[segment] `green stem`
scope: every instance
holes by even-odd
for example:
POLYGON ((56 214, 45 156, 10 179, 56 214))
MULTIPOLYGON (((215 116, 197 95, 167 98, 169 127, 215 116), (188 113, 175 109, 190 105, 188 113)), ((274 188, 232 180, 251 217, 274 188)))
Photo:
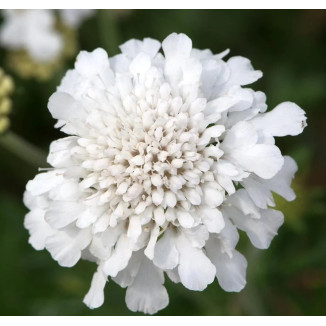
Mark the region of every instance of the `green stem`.
POLYGON ((102 9, 99 12, 99 19, 98 19, 100 38, 101 36, 101 42, 106 50, 110 56, 114 55, 118 53, 118 48, 121 43, 119 28, 117 22, 115 13, 112 10, 102 9))
POLYGON ((11 131, 9 131, 4 134, 0 136, 0 144, 8 150, 15 154, 17 156, 31 165, 39 167, 44 167, 47 165, 46 160, 46 154, 44 153, 38 148, 21 137, 11 131))

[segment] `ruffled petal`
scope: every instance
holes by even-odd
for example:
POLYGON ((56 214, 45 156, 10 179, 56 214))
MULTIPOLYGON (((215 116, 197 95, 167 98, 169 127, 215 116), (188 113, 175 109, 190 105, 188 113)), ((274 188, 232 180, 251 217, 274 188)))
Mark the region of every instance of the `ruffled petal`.
POLYGON ((27 183, 26 190, 31 193, 32 196, 38 196, 43 194, 51 190, 51 189, 64 182, 65 178, 64 180, 63 172, 59 173, 61 172, 57 170, 56 171, 52 171, 44 173, 41 173, 35 176, 35 178, 27 183))
POLYGON ((257 116, 253 119, 251 121, 257 130, 261 130, 265 133, 275 136, 281 137, 289 135, 294 136, 300 134, 307 125, 305 113, 299 106, 294 103, 290 102, 284 102, 275 107, 274 109, 266 113, 257 116))
POLYGON ((234 222, 238 228, 246 232, 249 238, 253 245, 259 249, 266 249, 269 247, 272 240, 277 233, 278 228, 282 225, 284 221, 284 217, 282 212, 270 209, 261 210, 261 219, 254 219, 242 214, 239 210, 230 207, 228 208, 230 217, 234 222))
POLYGON ((139 251, 133 252, 132 256, 129 261, 127 267, 120 271, 117 275, 117 276, 112 278, 114 282, 115 282, 124 288, 131 285, 133 282, 138 273, 142 261, 143 255, 143 254, 142 250, 137 250, 139 251))
POLYGON ((55 233, 55 232, 45 220, 44 218, 45 212, 43 209, 36 209, 29 212, 25 217, 24 224, 25 228, 29 230, 30 235, 29 242, 36 250, 40 250, 44 249, 45 245, 46 239, 55 233))
POLYGON ((286 200, 291 201, 295 199, 295 193, 291 187, 291 183, 294 176, 297 170, 297 164, 292 158, 288 156, 284 156, 284 163, 282 168, 273 178, 269 179, 263 179, 253 175, 246 179, 241 182, 244 187, 255 204, 257 206, 260 208, 265 209, 269 206, 275 206, 274 200, 271 191, 275 192, 286 199, 286 200))
POLYGON ((50 144, 50 148, 48 157, 47 158, 47 162, 53 166, 53 167, 60 168, 65 167, 68 165, 74 165, 73 157, 72 148, 77 145, 77 137, 73 136, 69 137, 67 137, 54 141, 50 144))
POLYGON ((45 247, 50 253, 53 259, 57 261, 61 266, 66 267, 71 267, 75 265, 81 257, 81 253, 89 244, 91 240, 91 234, 89 229, 84 229, 80 230, 72 226, 70 226, 65 229, 57 232, 53 235, 48 238, 45 243, 45 247))
POLYGON ((185 235, 179 233, 176 244, 180 255, 178 268, 178 272, 180 277, 181 283, 187 288, 191 290, 200 291, 204 290, 208 284, 213 283, 216 271, 215 267, 207 257, 201 249, 192 247, 191 242, 187 239, 185 235))
POLYGON ((208 231, 211 233, 218 233, 224 228, 225 224, 222 213, 221 212, 218 208, 203 208, 201 210, 203 222, 206 226, 208 231))
MULTIPOLYGON (((268 186, 267 187, 267 182, 272 179, 267 180, 260 178, 254 175, 252 175, 242 181, 241 183, 248 193, 250 197, 256 206, 260 208, 265 209, 269 206, 275 206, 273 196, 268 186)), ((280 173, 279 171, 274 178, 280 173)))
POLYGON ((236 160, 238 164, 244 168, 247 171, 253 172, 263 179, 269 179, 276 175, 276 173, 283 167, 284 160, 278 147, 272 145, 258 144, 246 150, 237 150, 231 153, 232 158, 236 160))
POLYGON ((165 56, 167 60, 171 58, 177 57, 180 58, 186 58, 190 56, 190 54, 192 47, 192 42, 190 38, 186 35, 181 33, 181 34, 172 33, 162 42, 162 46, 165 56))
POLYGON ((166 289, 162 284, 164 283, 164 279, 163 272, 159 269, 153 265, 153 263, 144 256, 143 257, 138 273, 133 282, 127 289, 126 296, 126 303, 129 309, 134 312, 139 311, 150 314, 154 314, 158 311, 164 308, 168 305, 169 301, 168 295, 166 289))
POLYGON ((73 222, 78 218, 80 214, 82 214, 85 208, 83 205, 77 202, 63 201, 52 201, 49 206, 45 214, 45 218, 46 222, 54 228, 59 229, 63 228, 73 222))
POLYGON ((274 192, 285 198, 286 200, 291 201, 295 199, 295 193, 291 187, 291 183, 294 176, 298 169, 296 162, 292 158, 288 156, 284 156, 284 164, 282 168, 276 176, 271 179, 265 181, 265 184, 274 192))
POLYGON ((93 276, 93 277, 89 291, 84 298, 83 302, 90 308, 92 309, 100 307, 104 302, 104 289, 107 281, 107 277, 106 276, 101 269, 100 265, 97 271, 93 276))
POLYGON ((256 81, 263 76, 262 72, 258 70, 254 70, 249 59, 239 56, 235 56, 237 57, 231 57, 227 62, 228 65, 231 71, 231 75, 229 80, 228 83, 232 85, 234 84, 237 85, 245 85, 250 84, 256 81))
POLYGON ((246 283, 246 276, 247 262, 244 256, 235 250, 232 251, 232 255, 230 256, 226 253, 221 251, 219 239, 214 238, 210 238, 205 246, 207 255, 215 266, 216 268, 216 276, 220 285, 225 291, 230 292, 239 292, 245 287, 246 283))
POLYGON ((237 208, 245 215, 248 215, 253 218, 258 219, 262 216, 259 209, 254 203, 249 196, 246 190, 240 188, 237 192, 228 198, 228 203, 237 208))
POLYGON ((249 122, 239 122, 228 131, 224 140, 221 146, 222 150, 224 150, 226 154, 225 159, 229 158, 230 162, 235 162, 246 171, 253 172, 263 179, 271 179, 282 167, 284 160, 279 149, 275 145, 263 144, 257 144, 258 136, 254 127, 249 122))
POLYGON ((174 268, 177 266, 179 259, 179 253, 176 247, 175 240, 176 235, 175 235, 173 230, 166 229, 161 239, 159 239, 155 246, 153 262, 156 266, 164 270, 169 270, 174 268))
POLYGON ((88 78, 91 78, 96 75, 102 72, 108 67, 109 67, 109 61, 108 56, 106 51, 101 48, 98 48, 91 52, 83 51, 82 51, 78 54, 75 65, 76 70, 82 75, 88 78))
POLYGON ((103 266, 103 270, 106 274, 111 276, 113 277, 117 276, 118 272, 124 269, 127 265, 132 254, 132 246, 131 242, 125 234, 122 234, 116 244, 115 249, 110 258, 104 262, 103 266))
POLYGON ((128 41, 121 45, 120 46, 121 52, 131 59, 135 58, 138 54, 142 52, 147 54, 148 55, 152 58, 157 54, 161 46, 160 42, 154 39, 149 38, 145 38, 143 41, 132 39, 128 41))

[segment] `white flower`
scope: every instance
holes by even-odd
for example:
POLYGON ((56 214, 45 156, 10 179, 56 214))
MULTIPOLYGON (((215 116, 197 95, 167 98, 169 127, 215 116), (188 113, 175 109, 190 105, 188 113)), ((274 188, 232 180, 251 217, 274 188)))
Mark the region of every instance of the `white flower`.
POLYGON ((0 44, 5 47, 11 50, 25 50, 35 61, 42 62, 47 62, 57 57, 60 53, 63 47, 63 41, 60 33, 55 30, 55 17, 53 11, 49 10, 4 10, 4 21, 0 31, 0 44))
POLYGON ((84 20, 88 19, 89 18, 93 15, 94 15, 95 11, 94 9, 61 9, 60 11, 59 9, 60 15, 60 16, 65 25, 66 25, 73 28, 78 28, 84 20))
POLYGON ((254 70, 247 58, 239 57, 222 60, 228 51, 214 56, 209 50, 193 50, 191 41, 185 34, 171 34, 162 43, 163 54, 159 52, 161 44, 154 39, 131 40, 120 46, 122 53, 110 59, 104 50, 98 49, 90 53, 82 51, 77 58, 75 69, 68 71, 56 93, 51 96, 48 107, 53 117, 58 120, 57 127, 70 136, 55 141, 51 144, 48 162, 54 169, 39 174, 27 184, 25 203, 30 210, 24 223, 30 234, 30 242, 36 250, 47 249, 61 266, 72 267, 81 258, 96 262, 98 268, 84 302, 91 308, 99 307, 104 301, 104 287, 108 278, 127 288, 126 302, 129 309, 152 314, 168 305, 168 295, 164 286, 164 272, 173 282, 180 282, 189 290, 202 291, 216 278, 225 291, 240 291, 246 284, 246 259, 235 249, 239 238, 238 229, 245 231, 256 248, 267 248, 283 221, 283 213, 269 208, 274 205, 272 190, 291 201, 295 196, 289 185, 298 167, 291 158, 282 156, 274 141, 275 136, 298 135, 306 124, 305 112, 293 103, 285 102, 266 114, 265 94, 241 87, 255 81, 262 76, 262 72, 254 70))

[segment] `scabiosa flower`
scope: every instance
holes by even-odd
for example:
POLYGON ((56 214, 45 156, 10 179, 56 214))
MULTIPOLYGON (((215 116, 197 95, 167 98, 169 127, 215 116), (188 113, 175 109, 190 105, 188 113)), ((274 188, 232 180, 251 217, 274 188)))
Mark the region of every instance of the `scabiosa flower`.
POLYGON ((46 249, 61 266, 71 267, 81 259, 93 260, 98 266, 84 301, 91 309, 103 305, 105 284, 109 278, 126 289, 126 302, 129 309, 152 314, 167 306, 169 299, 164 285, 164 276, 181 283, 190 290, 201 291, 216 279, 225 291, 240 291, 246 284, 246 258, 235 249, 239 238, 238 229, 245 231, 254 246, 262 249, 267 248, 283 221, 283 213, 268 207, 274 206, 272 191, 290 200, 296 198, 289 185, 298 167, 292 158, 282 156, 273 137, 300 134, 306 124, 305 112, 294 103, 284 102, 268 113, 264 93, 241 87, 259 80, 263 73, 253 69, 248 58, 234 57, 224 61, 227 51, 214 56, 211 51, 193 49, 191 40, 185 34, 171 34, 161 44, 154 39, 131 40, 120 46, 122 53, 110 59, 102 48, 89 53, 82 51, 78 56, 73 70, 68 71, 57 91, 50 98, 48 107, 53 117, 58 120, 56 126, 69 136, 51 143, 48 163, 53 167, 28 182, 24 202, 30 210, 25 219, 25 226, 30 232, 30 242, 36 250, 46 249))
POLYGON ((0 38, 1 44, 9 49, 16 50, 25 50, 35 61, 44 62, 49 61, 58 56, 63 46, 63 42, 61 36, 55 29, 55 16, 51 10, 4 10, 3 12, 5 20, 1 29, 0 38))
POLYGON ((40 10, 27 10, 3 10, 4 21, 0 28, 0 44, 5 48, 9 50, 8 59, 8 65, 23 78, 34 78, 40 80, 47 80, 57 71, 64 61, 66 59, 76 55, 78 46, 77 33, 77 29, 83 21, 93 14, 93 10, 60 10, 57 17, 56 11, 44 9, 40 10))

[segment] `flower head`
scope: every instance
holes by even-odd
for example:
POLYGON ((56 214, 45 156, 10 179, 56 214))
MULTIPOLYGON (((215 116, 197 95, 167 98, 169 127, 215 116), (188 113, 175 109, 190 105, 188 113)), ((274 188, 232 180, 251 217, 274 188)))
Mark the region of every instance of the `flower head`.
POLYGON ((23 78, 34 78, 40 80, 48 80, 52 75, 62 64, 65 58, 69 58, 75 55, 78 47, 77 34, 77 29, 83 21, 93 14, 94 10, 59 10, 60 19, 56 16, 56 11, 52 10, 37 10, 27 9, 25 10, 3 10, 4 21, 0 29, 0 45, 9 50, 8 61, 9 66, 23 78))
POLYGON ((11 50, 25 50, 35 61, 44 62, 50 61, 58 56, 63 46, 63 42, 61 36, 55 29, 55 16, 51 10, 4 10, 4 16, 5 20, 1 29, 0 38, 1 44, 11 50))
POLYGON ((24 201, 30 210, 25 219, 25 225, 30 233, 30 243, 38 250, 46 248, 61 266, 72 267, 82 258, 96 262, 98 267, 84 301, 90 308, 100 307, 104 300, 104 287, 108 278, 127 288, 126 302, 129 309, 152 314, 168 305, 168 295, 164 286, 164 275, 192 290, 201 291, 216 279, 225 291, 240 291, 246 284, 246 259, 235 249, 239 238, 238 229, 245 231, 256 248, 267 248, 283 221, 283 213, 269 208, 274 205, 272 190, 291 201, 295 196, 289 185, 297 168, 292 158, 283 156, 273 140, 275 136, 296 135, 302 132, 306 119, 303 110, 293 103, 287 102, 266 113, 265 94, 241 87, 252 83, 262 76, 262 72, 254 70, 247 58, 233 57, 224 62, 227 51, 214 56, 210 50, 193 50, 191 41, 185 34, 171 34, 161 44, 154 39, 131 40, 120 46, 122 53, 110 59, 104 50, 98 49, 90 53, 82 51, 77 57, 75 69, 68 71, 57 91, 50 98, 48 107, 53 117, 58 120, 56 126, 69 136, 55 141, 51 144, 48 162, 53 168, 45 173, 41 173, 28 183, 24 201))

